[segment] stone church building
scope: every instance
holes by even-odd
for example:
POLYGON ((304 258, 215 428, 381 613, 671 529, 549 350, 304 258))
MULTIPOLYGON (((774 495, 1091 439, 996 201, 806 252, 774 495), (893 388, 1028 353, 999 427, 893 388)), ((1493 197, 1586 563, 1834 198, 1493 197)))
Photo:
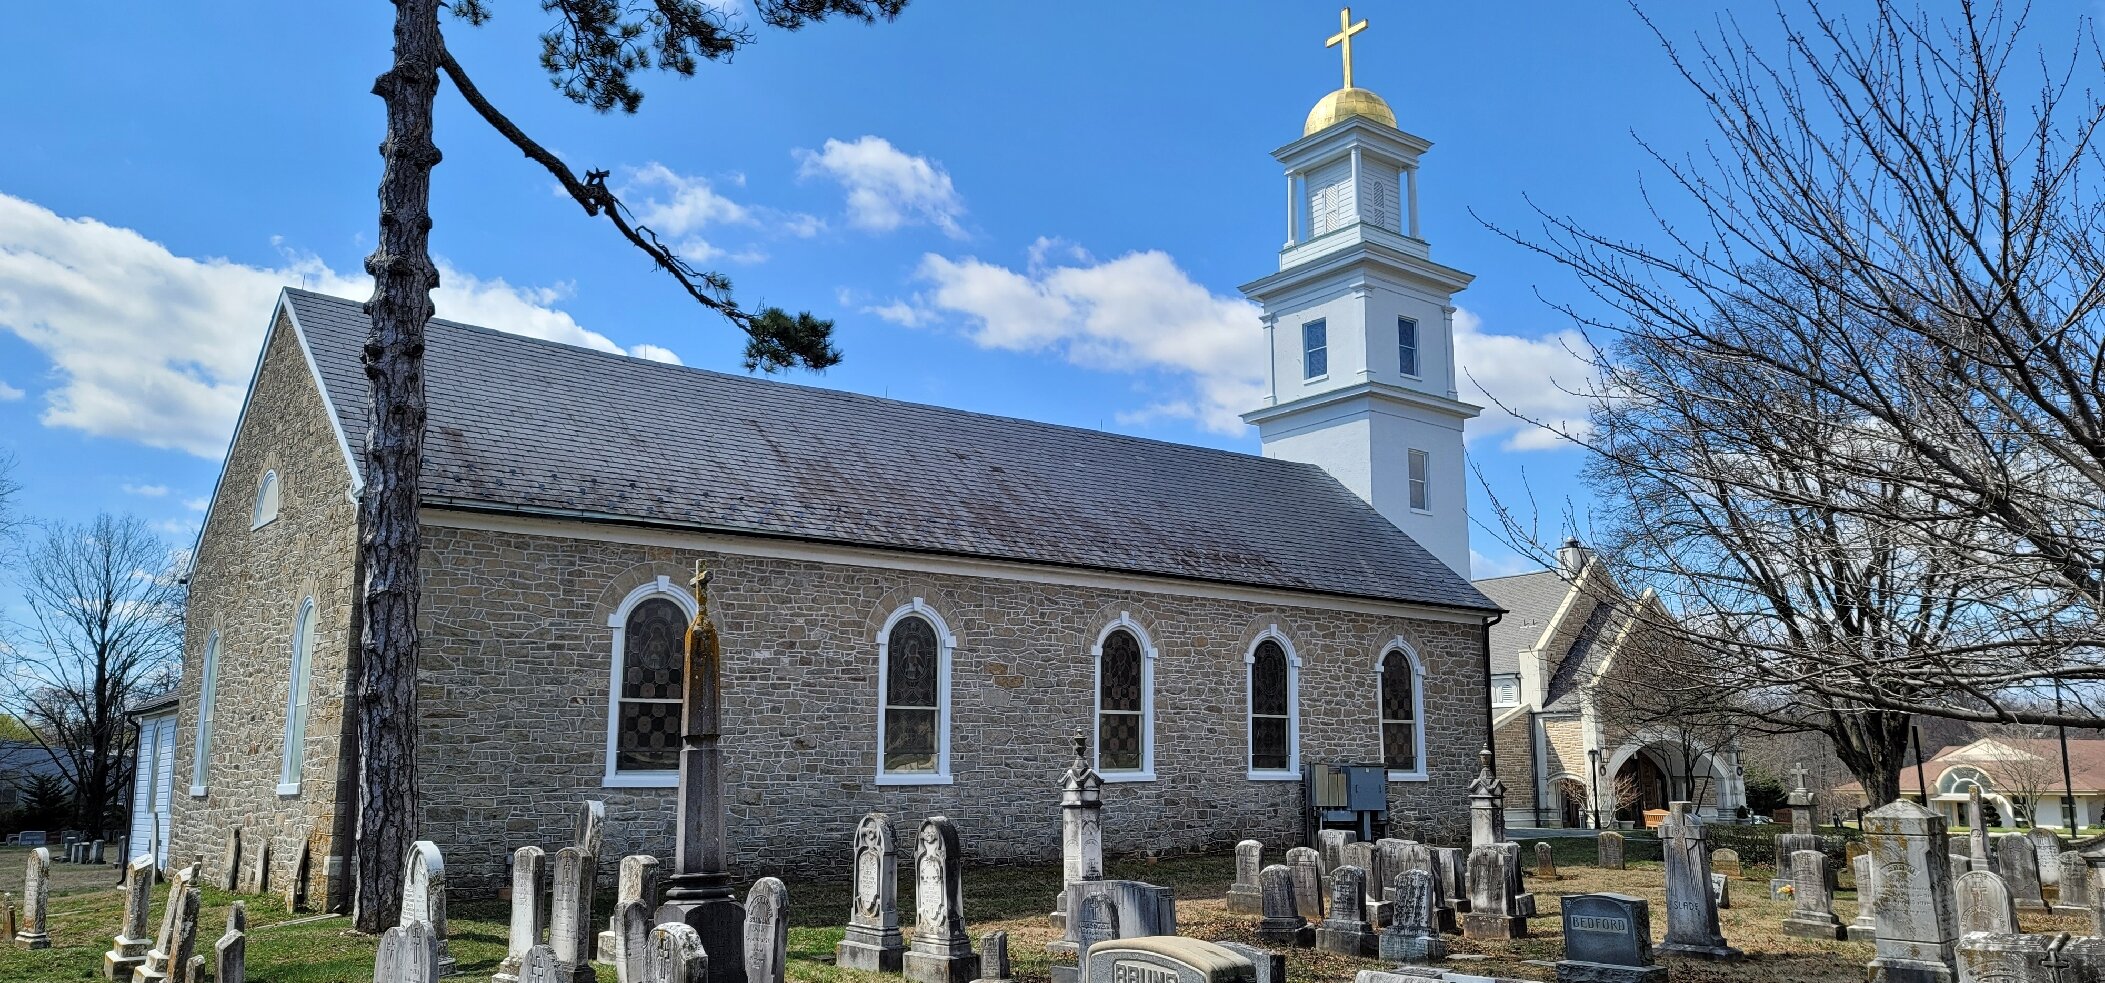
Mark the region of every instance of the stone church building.
MULTIPOLYGON (((1106 782, 1105 849, 1172 852, 1299 837, 1302 765, 1331 760, 1386 764, 1392 813, 1459 839, 1478 750, 1489 740, 1488 627, 1500 608, 1469 583, 1462 430, 1478 409, 1456 399, 1451 296, 1471 278, 1432 261, 1417 221, 1418 164, 1429 143, 1404 131, 1374 94, 1348 86, 1318 103, 1299 138, 1275 152, 1289 179, 1280 269, 1245 286, 1271 342, 1259 457, 642 361, 440 320, 428 327, 418 835, 438 843, 455 884, 492 884, 518 845, 556 846, 581 799, 607 801, 607 852, 671 855, 682 629, 695 612, 685 584, 698 560, 714 572, 709 604, 723 636, 731 868, 743 874, 837 866, 862 813, 951 817, 974 861, 1057 857, 1057 780, 1072 755, 1068 734, 1087 731, 1106 782)), ((312 853, 309 896, 343 902, 356 791, 345 695, 355 646, 365 318, 358 302, 289 288, 281 296, 195 553, 177 731, 171 855, 223 868, 229 831, 240 828, 248 858, 267 841, 281 885, 303 840, 312 853)))

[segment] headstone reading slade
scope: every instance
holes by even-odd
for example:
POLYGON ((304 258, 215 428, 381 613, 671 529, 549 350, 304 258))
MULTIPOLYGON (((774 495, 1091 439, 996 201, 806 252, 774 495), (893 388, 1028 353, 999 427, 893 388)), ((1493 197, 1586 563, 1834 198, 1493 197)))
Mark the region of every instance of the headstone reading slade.
POLYGON ((1090 958, 1084 983, 1257 983, 1255 965, 1248 959, 1222 946, 1196 939, 1176 937, 1119 939, 1102 945, 1090 958))
POLYGON ((1324 915, 1323 892, 1323 873, 1319 852, 1303 846, 1287 850, 1286 865, 1291 872, 1296 908, 1301 917, 1311 922, 1320 921, 1324 915))
POLYGON ((23 899, 23 913, 13 939, 17 946, 27 949, 45 949, 51 947, 47 920, 51 856, 48 848, 38 847, 31 851, 27 858, 23 899))
POLYGON ((2024 835, 2004 835, 1994 840, 1998 870, 2009 888, 2013 899, 2019 908, 2031 910, 2043 910, 2045 906, 2039 862, 2032 840, 2024 835))
POLYGON ((1666 872, 1666 937, 1660 948, 1660 952, 1714 960, 1735 960, 1743 954, 1725 943, 1711 886, 1706 829, 1690 801, 1671 802, 1668 816, 1658 828, 1666 872))
POLYGON ((1514 899, 1510 889, 1510 879, 1518 869, 1518 844, 1494 842, 1476 846, 1469 853, 1467 873, 1470 907, 1462 919, 1463 934, 1469 939, 1506 939, 1527 937, 1527 919, 1514 908, 1514 899))
POLYGON ((1372 954, 1376 949, 1376 939, 1364 914, 1364 869, 1345 863, 1332 870, 1330 876, 1329 915, 1316 929, 1315 944, 1318 950, 1355 956, 1372 954))
POLYGON ((1447 945, 1440 936, 1437 918, 1438 879, 1428 870, 1413 868, 1404 870, 1395 876, 1391 892, 1392 920, 1379 938, 1379 956, 1383 961, 1400 965, 1419 965, 1447 958, 1447 945))
POLYGON ((144 964, 154 941, 149 936, 151 893, 154 880, 154 859, 148 855, 132 859, 126 869, 124 921, 104 959, 104 977, 112 981, 129 981, 136 967, 144 964))
POLYGON ((883 813, 869 813, 858 824, 854 835, 850 916, 843 940, 836 948, 836 965, 846 968, 877 972, 899 972, 904 950, 897 905, 897 865, 893 833, 889 817, 883 813))
POLYGON ((510 917, 507 954, 493 975, 493 983, 518 983, 522 964, 529 949, 542 944, 549 916, 547 899, 548 877, 546 855, 539 846, 526 846, 516 850, 513 855, 510 917))
POLYGON ((1794 883, 1793 908, 1783 922, 1784 933, 1795 937, 1838 940, 1846 938, 1846 930, 1833 913, 1832 900, 1835 889, 1835 875, 1824 853, 1817 850, 1800 850, 1790 857, 1794 883))
POLYGON ((1946 824, 1941 817, 1916 803, 1900 800, 1866 814, 1864 822, 1876 879, 1876 956, 1867 966, 1867 983, 1954 983, 1956 976, 1957 922, 1951 887, 1951 867, 1945 850, 1946 824))
POLYGON ((1625 870, 1625 837, 1618 831, 1602 831, 1597 836, 1597 866, 1602 869, 1617 870, 1625 870))
POLYGON ((787 963, 788 897, 785 885, 775 877, 763 877, 755 882, 749 893, 746 905, 747 917, 743 950, 747 983, 785 983, 787 963))
POLYGON ((1262 869, 1259 875, 1260 896, 1263 916, 1255 931, 1256 937, 1266 944, 1283 947, 1308 947, 1313 945, 1313 930, 1301 913, 1302 909, 1296 899, 1296 874, 1285 865, 1271 865, 1262 869))
POLYGON ((1229 911, 1241 914, 1262 914, 1262 902, 1258 879, 1263 866, 1262 862, 1263 846, 1261 841, 1246 839, 1238 843, 1235 849, 1236 867, 1236 877, 1226 896, 1226 905, 1229 911))
POLYGON ((1645 899, 1613 893, 1566 895, 1561 902, 1561 909, 1565 958, 1556 963, 1558 983, 1665 983, 1667 968, 1653 964, 1650 938, 1649 903, 1645 899))
POLYGON ((702 983, 709 978, 708 960, 701 938, 692 927, 682 923, 664 923, 651 931, 646 970, 650 983, 702 983))
POLYGON ((1087 740, 1082 731, 1078 730, 1073 735, 1074 760, 1061 779, 1062 857, 1062 885, 1050 920, 1055 928, 1063 928, 1067 912, 1068 886, 1085 881, 1102 879, 1104 866, 1101 841, 1102 779, 1089 760, 1087 740))
POLYGON ((2013 934, 2019 931, 2017 908, 2003 878, 1989 871, 1978 870, 1965 873, 1954 880, 1953 889, 1957 901, 1958 931, 1961 935, 1974 932, 2013 934))
POLYGON ((610 919, 607 929, 598 936, 597 962, 618 966, 629 964, 623 955, 624 936, 619 917, 619 906, 631 901, 641 902, 653 913, 658 906, 658 886, 660 863, 656 857, 645 855, 632 855, 622 858, 617 881, 616 912, 610 919))
MULTIPOLYGON (((554 867, 553 894, 549 918, 549 947, 562 983, 594 983, 596 975, 590 961, 590 947, 592 942, 591 919, 596 864, 593 856, 575 845, 558 850, 554 867)), ((741 971, 732 983, 743 983, 741 971)), ((663 919, 662 908, 657 917, 663 919)))
POLYGON ((967 983, 979 975, 980 963, 965 929, 961 875, 961 845, 955 829, 947 818, 937 816, 924 821, 917 835, 915 857, 916 934, 902 961, 906 977, 919 983, 967 983))
POLYGON ((443 860, 436 845, 430 841, 419 840, 413 843, 406 856, 400 919, 401 926, 420 921, 428 928, 436 944, 438 955, 434 968, 439 977, 452 976, 456 971, 456 962, 449 952, 447 941, 448 930, 443 860))

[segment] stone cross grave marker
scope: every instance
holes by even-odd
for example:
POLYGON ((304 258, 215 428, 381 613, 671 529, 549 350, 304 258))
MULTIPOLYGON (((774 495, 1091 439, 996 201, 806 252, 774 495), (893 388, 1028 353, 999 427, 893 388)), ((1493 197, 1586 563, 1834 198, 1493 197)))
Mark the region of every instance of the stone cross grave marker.
POLYGON ((23 914, 14 936, 15 944, 26 949, 45 949, 51 947, 47 921, 51 855, 48 848, 37 847, 27 856, 23 900, 23 914))
POLYGON ((1323 873, 1319 852, 1303 846, 1287 850, 1286 865, 1291 872, 1297 910, 1302 918, 1311 922, 1320 921, 1324 915, 1323 892, 1323 873))
POLYGON ((1561 902, 1565 958, 1557 964, 1558 980, 1583 980, 1589 983, 1663 983, 1667 978, 1666 967, 1654 965, 1650 940, 1649 903, 1645 899, 1613 893, 1567 895, 1561 902))
POLYGON ((647 855, 631 855, 622 859, 617 880, 616 913, 610 917, 608 928, 599 935, 597 949, 597 962, 618 966, 626 964, 622 949, 625 939, 620 921, 619 906, 630 901, 642 902, 653 913, 658 906, 660 861, 655 857, 647 855))
POLYGON ((1814 796, 1806 785, 1807 772, 1802 763, 1795 766, 1792 772, 1794 779, 1794 787, 1787 797, 1787 805, 1790 809, 1792 818, 1792 833, 1802 835, 1812 835, 1813 831, 1814 796))
POLYGON ((1832 911, 1835 877, 1824 853, 1816 850, 1801 850, 1791 856, 1794 889, 1793 908, 1783 923, 1784 933, 1795 937, 1838 940, 1846 938, 1846 931, 1832 911))
POLYGON ((1263 866, 1263 843, 1253 839, 1246 839, 1239 842, 1235 847, 1236 877, 1227 894, 1226 903, 1228 910, 1240 914, 1262 914, 1262 904, 1258 878, 1263 866))
POLYGON ((596 976, 590 961, 590 946, 593 940, 590 926, 596 865, 594 856, 575 846, 558 850, 554 867, 554 886, 549 921, 549 945, 559 977, 566 983, 594 983, 596 976))
POLYGON ((1602 869, 1617 870, 1625 870, 1625 837, 1619 831, 1602 831, 1596 836, 1597 854, 1597 866, 1602 869))
POLYGON ((1296 874, 1285 865, 1270 865, 1260 870, 1259 881, 1262 917, 1255 931, 1257 938, 1266 944, 1281 947, 1308 947, 1313 945, 1313 931, 1302 914, 1296 896, 1296 874))
POLYGON ((435 941, 438 954, 435 970, 440 977, 451 976, 456 972, 456 962, 450 953, 447 943, 448 928, 443 860, 434 842, 421 840, 412 844, 405 861, 400 925, 420 922, 426 926, 435 941))
POLYGON ((676 922, 658 925, 650 934, 649 953, 646 966, 650 983, 703 983, 708 977, 708 959, 699 935, 691 926, 676 922))
POLYGON ((1330 871, 1329 916, 1316 928, 1315 945, 1318 950, 1356 956, 1371 954, 1376 950, 1376 939, 1364 915, 1365 871, 1357 865, 1343 864, 1330 871))
POLYGON ((2019 932, 2017 908, 2003 878, 1989 871, 1975 869, 1957 877, 1953 887, 1957 900, 1958 933, 1986 932, 2012 934, 2019 932))
POLYGON ((874 972, 900 972, 905 944, 898 924, 896 851, 890 819, 885 813, 867 813, 854 832, 851 873, 850 915, 843 940, 836 948, 836 966, 874 972))
POLYGON ((2014 901, 2019 908, 2030 910, 2043 910, 2045 906, 2039 860, 2031 839, 2023 835, 2008 835, 1995 838, 1994 843, 1999 872, 2008 886, 2014 901))
POLYGON ((1379 938, 1379 956, 1383 961, 1400 965, 1416 965, 1446 959, 1448 946, 1440 936, 1438 927, 1437 878, 1427 869, 1411 868, 1400 871, 1393 879, 1391 893, 1394 917, 1379 938))
POLYGON ((748 983, 785 983, 787 963, 787 936, 789 912, 788 894, 783 882, 773 877, 763 877, 755 882, 748 895, 744 947, 745 968, 748 983))
POLYGON ((1527 937, 1527 919, 1514 909, 1514 898, 1510 890, 1510 882, 1518 867, 1518 845, 1510 843, 1487 843, 1474 848, 1469 852, 1467 874, 1470 908, 1462 918, 1463 935, 1472 939, 1506 939, 1527 937))
POLYGON ((1090 959, 1085 983, 1256 983, 1257 970, 1252 961, 1224 947, 1196 939, 1176 937, 1152 937, 1118 940, 1104 944, 1090 959))
POLYGON ((126 867, 124 920, 110 950, 104 954, 104 977, 109 980, 129 980, 133 974, 134 969, 144 964, 154 941, 149 936, 151 893, 154 880, 154 858, 143 855, 132 860, 126 867))
POLYGON ((919 983, 967 983, 979 975, 980 963, 965 929, 961 875, 962 856, 959 836, 947 817, 931 817, 921 825, 916 840, 915 862, 916 935, 902 962, 906 977, 919 983))
POLYGON ((1876 955, 1867 967, 1868 983, 1914 983, 1918 981, 1953 981, 1956 971, 1957 919, 1951 891, 1951 866, 1946 856, 1946 824, 1940 816, 1911 801, 1899 800, 1866 814, 1865 827, 1877 883, 1874 907, 1876 922, 1876 955))
POLYGON ((542 944, 548 926, 549 910, 546 895, 549 881, 546 854, 539 846, 519 847, 513 855, 508 943, 507 954, 493 975, 494 983, 518 983, 523 962, 529 949, 542 944))
POLYGON ((1660 948, 1663 952, 1715 960, 1739 959, 1742 952, 1728 945, 1722 933, 1714 896, 1711 890, 1707 833, 1691 802, 1671 802, 1669 814, 1659 827, 1666 872, 1667 937, 1660 948))

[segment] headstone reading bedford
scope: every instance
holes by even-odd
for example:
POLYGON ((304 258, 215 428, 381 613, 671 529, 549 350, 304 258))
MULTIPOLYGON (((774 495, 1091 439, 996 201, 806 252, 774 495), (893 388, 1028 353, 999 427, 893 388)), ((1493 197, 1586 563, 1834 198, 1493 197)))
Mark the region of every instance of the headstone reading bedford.
POLYGON ((51 947, 47 924, 47 918, 51 856, 48 848, 38 847, 31 851, 27 859, 23 900, 23 914, 13 938, 16 945, 28 949, 45 949, 51 947))
POLYGON ((1262 904, 1258 877, 1262 867, 1263 844, 1258 840, 1247 839, 1239 842, 1235 849, 1236 877, 1227 894, 1226 905, 1229 911, 1241 914, 1262 914, 1262 904))
POLYGON ((1332 870, 1330 876, 1329 914, 1316 930, 1315 943, 1318 950, 1354 956, 1372 954, 1376 948, 1376 939, 1364 915, 1365 872, 1362 868, 1345 863, 1332 870))
POLYGON ((1554 880, 1558 878, 1553 848, 1551 844, 1546 841, 1538 841, 1535 846, 1536 877, 1543 880, 1554 880))
POLYGON ((1868 853, 1853 857, 1852 864, 1857 897, 1857 910, 1855 918, 1848 927, 1848 939, 1855 941, 1874 941, 1876 937, 1875 899, 1878 893, 1878 869, 1868 853))
POLYGON ((1295 873, 1284 865, 1270 865, 1260 871, 1259 880, 1262 917, 1255 931, 1256 938, 1266 944, 1283 947, 1308 947, 1313 945, 1313 930, 1302 915, 1296 899, 1295 873))
POLYGON ((1323 894, 1323 874, 1320 857, 1317 851, 1306 847, 1296 847, 1287 851, 1286 866, 1291 872, 1296 908, 1301 917, 1311 922, 1319 921, 1324 917, 1323 894))
POLYGON ((2060 868, 2057 891, 2057 902, 2053 909, 2055 913, 2079 916, 2085 916, 2090 913, 2093 901, 2088 863, 2082 855, 2073 851, 2060 853, 2056 866, 2060 868))
POLYGON ((443 861, 436 844, 421 840, 413 843, 406 856, 400 919, 399 925, 421 922, 429 929, 437 948, 438 956, 434 968, 439 977, 452 976, 456 971, 456 962, 450 953, 447 943, 448 930, 443 861))
POLYGON ((1994 840, 1998 868, 2018 908, 2042 911, 2045 907, 2038 856, 2029 837, 2021 835, 2004 835, 1994 840))
POLYGON ((547 892, 548 882, 546 855, 539 846, 517 848, 513 855, 510 917, 507 954, 493 975, 494 983, 518 983, 524 958, 528 950, 542 943, 548 920, 547 892))
POLYGON ((763 877, 755 882, 747 898, 747 917, 743 951, 747 983, 785 983, 787 962, 788 896, 783 882, 773 877, 763 877))
POLYGON ((1103 878, 1103 860, 1101 840, 1102 778, 1090 763, 1085 735, 1078 729, 1073 736, 1074 760, 1061 779, 1062 855, 1062 886, 1050 919, 1054 927, 1062 928, 1067 913, 1068 885, 1103 878))
POLYGON ((1221 946, 1196 939, 1176 937, 1120 939, 1105 944, 1090 958, 1085 983, 1256 983, 1256 967, 1249 959, 1221 946))
POLYGON ((686 634, 682 697, 682 735, 679 756, 679 807, 676 814, 674 871, 665 879, 664 902, 653 918, 657 923, 680 922, 694 928, 705 950, 719 956, 706 962, 707 983, 743 983, 744 970, 731 955, 741 948, 745 913, 733 893, 725 863, 724 769, 721 750, 723 661, 718 633, 709 614, 707 599, 708 575, 698 561, 693 581, 696 615, 686 634))
POLYGON ((2032 843, 2040 872, 2042 884, 2046 886, 2058 886, 2061 869, 2062 838, 2051 829, 2035 825, 2025 834, 2032 843))
POLYGON ((1597 866, 1602 869, 1617 870, 1625 870, 1625 837, 1618 831, 1602 831, 1597 836, 1597 866))
POLYGON ((1472 939, 1506 939, 1527 937, 1527 919, 1512 908, 1514 900, 1509 887, 1511 877, 1518 867, 1518 844, 1488 843, 1473 848, 1469 853, 1467 875, 1470 897, 1470 909, 1462 918, 1463 935, 1472 939))
POLYGON ((1317 847, 1321 861, 1321 872, 1326 881, 1335 868, 1345 863, 1344 849, 1347 844, 1355 841, 1354 834, 1349 831, 1337 829, 1322 829, 1317 831, 1317 847))
POLYGON ((620 966, 629 964, 623 954, 624 937, 618 908, 623 904, 632 901, 642 902, 653 913, 658 906, 658 886, 660 863, 656 857, 645 855, 633 855, 622 858, 617 881, 616 914, 610 917, 608 928, 598 936, 597 961, 604 964, 620 966))
POLYGON ((1442 892, 1457 912, 1467 911, 1469 906, 1466 864, 1466 851, 1460 848, 1446 847, 1433 847, 1432 852, 1435 872, 1441 882, 1442 892))
POLYGON ((1505 842, 1504 796, 1505 788, 1496 775, 1493 766, 1493 752, 1487 744, 1480 752, 1480 774, 1472 783, 1469 790, 1471 825, 1470 849, 1488 844, 1505 842))
POLYGON ((836 965, 844 968, 878 972, 897 972, 901 969, 904 947, 898 921, 896 849, 889 817, 883 813, 869 813, 858 823, 854 836, 850 917, 843 940, 836 948, 836 965))
POLYGON ((1975 932, 2011 934, 2019 931, 2017 907, 2003 877, 1988 871, 1970 871, 1954 879, 1953 890, 1957 901, 1958 931, 1962 935, 1975 932))
POLYGON ((1716 905, 1720 911, 1731 909, 1730 880, 1722 874, 1712 873, 1711 877, 1712 891, 1716 905))
POLYGON ((377 951, 374 977, 375 983, 429 983, 434 977, 437 959, 436 940, 422 923, 388 928, 381 937, 377 951))
POLYGON ((1900 800, 1866 814, 1864 821, 1873 864, 1876 868, 1876 956, 1867 966, 1867 983, 1952 983, 1955 979, 1957 927, 1951 888, 1951 868, 1945 852, 1945 822, 1940 816, 1911 801, 1900 800))
POLYGON ((700 937, 691 926, 681 923, 659 924, 650 934, 649 954, 646 963, 647 976, 651 983, 703 983, 709 977, 708 958, 700 937))
MULTIPOLYGON (((225 933, 215 942, 214 949, 215 983, 245 983, 245 935, 247 927, 245 905, 237 901, 230 908, 225 933)), ((201 977, 196 983, 204 983, 201 977)))
MULTIPOLYGON (((591 919, 596 864, 593 856, 575 845, 558 850, 554 867, 554 886, 549 922, 549 945, 558 974, 565 983, 593 983, 596 975, 590 961, 590 946, 592 942, 591 919)), ((743 968, 731 983, 742 983, 743 968)), ((662 908, 656 917, 664 921, 665 912, 662 908)), ((726 961, 734 949, 725 949, 726 961)))
POLYGON ((1428 870, 1413 868, 1401 871, 1394 879, 1391 891, 1392 919, 1379 938, 1379 956, 1383 961, 1401 965, 1423 964, 1446 958, 1448 948, 1439 933, 1437 918, 1437 879, 1428 870))
POLYGON ((1671 802, 1669 815, 1658 828, 1666 871, 1666 937, 1660 952, 1716 960, 1738 959, 1743 953, 1725 943, 1711 886, 1706 829, 1689 801, 1671 802))
MULTIPOLYGON (((1736 850, 1724 848, 1711 851, 1711 867, 1713 872, 1723 874, 1731 879, 1744 877, 1742 861, 1736 850)), ((1788 854, 1779 857, 1780 861, 1788 854)))
POLYGON ((906 977, 919 983, 967 983, 979 975, 980 961, 965 930, 961 876, 961 846, 955 829, 948 819, 938 816, 924 821, 917 836, 915 857, 916 935, 902 962, 906 977))
POLYGON ((1565 958, 1556 963, 1558 983, 1665 983, 1668 969, 1653 963, 1650 938, 1649 905, 1647 900, 1617 893, 1566 895, 1561 902, 1565 958))
POLYGON ((126 869, 124 921, 104 959, 104 977, 111 981, 130 980, 135 968, 144 964, 154 941, 148 937, 152 886, 154 882, 154 859, 150 856, 141 856, 131 860, 126 869))
POLYGON ((1783 922, 1784 933, 1795 937, 1838 940, 1846 938, 1846 931, 1832 911, 1835 877, 1824 853, 1816 850, 1801 850, 1791 856, 1794 890, 1792 910, 1783 922))
POLYGON ((973 983, 1013 983, 1011 963, 1008 951, 1006 931, 996 930, 981 935, 979 947, 982 961, 982 976, 973 983))

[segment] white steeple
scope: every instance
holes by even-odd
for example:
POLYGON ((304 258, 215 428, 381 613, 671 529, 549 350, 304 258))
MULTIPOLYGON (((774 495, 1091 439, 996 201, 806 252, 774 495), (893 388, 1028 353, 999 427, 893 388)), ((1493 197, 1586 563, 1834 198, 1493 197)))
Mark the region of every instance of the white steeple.
POLYGON ((1433 262, 1418 223, 1418 164, 1430 142, 1397 129, 1392 111, 1378 95, 1351 85, 1351 37, 1367 25, 1351 23, 1348 7, 1331 42, 1345 47, 1346 85, 1327 96, 1311 111, 1301 138, 1273 152, 1287 175, 1287 240, 1280 253, 1280 271, 1242 286, 1243 293, 1260 306, 1270 349, 1269 383, 1263 405, 1242 418, 1258 427, 1265 456, 1319 465, 1465 578, 1470 569, 1462 427, 1482 408, 1457 400, 1451 297, 1471 283, 1471 275, 1433 262))

